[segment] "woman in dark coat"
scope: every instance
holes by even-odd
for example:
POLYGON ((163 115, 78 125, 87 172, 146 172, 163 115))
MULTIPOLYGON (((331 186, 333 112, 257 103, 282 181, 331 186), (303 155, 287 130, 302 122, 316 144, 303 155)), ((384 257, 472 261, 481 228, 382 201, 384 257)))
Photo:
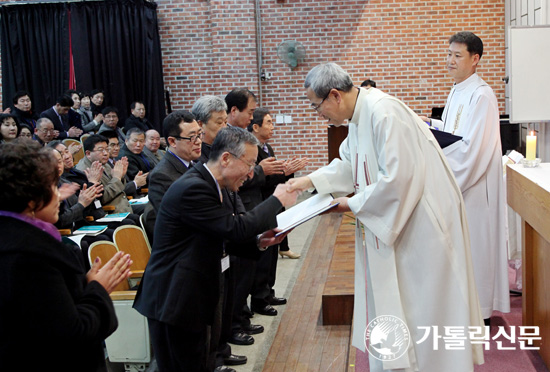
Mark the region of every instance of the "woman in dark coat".
POLYGON ((105 360, 102 344, 104 339, 114 332, 117 326, 117 320, 109 293, 123 280, 128 278, 131 261, 128 255, 120 252, 101 268, 101 261, 97 258, 87 275, 83 270, 74 250, 62 244, 58 231, 53 225, 57 220, 60 196, 57 187, 58 173, 54 158, 32 141, 18 139, 0 146, 0 296, 0 369, 8 371, 35 371, 52 369, 58 371, 106 371, 105 360))

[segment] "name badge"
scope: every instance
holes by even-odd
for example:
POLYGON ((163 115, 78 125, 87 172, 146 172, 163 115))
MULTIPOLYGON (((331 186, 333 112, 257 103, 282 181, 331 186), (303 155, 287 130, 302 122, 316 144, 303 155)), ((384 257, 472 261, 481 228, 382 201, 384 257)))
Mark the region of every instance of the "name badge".
POLYGON ((99 200, 95 200, 94 204, 96 209, 98 209, 102 208, 101 202, 99 200))
POLYGON ((221 259, 221 271, 222 273, 226 271, 230 266, 230 262, 229 255, 227 255, 221 259))

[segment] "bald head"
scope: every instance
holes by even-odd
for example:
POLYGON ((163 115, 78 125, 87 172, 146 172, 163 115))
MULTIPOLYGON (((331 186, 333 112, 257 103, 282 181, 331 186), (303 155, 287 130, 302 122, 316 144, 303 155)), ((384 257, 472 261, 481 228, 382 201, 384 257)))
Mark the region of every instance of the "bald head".
POLYGON ((146 134, 145 144, 146 148, 152 152, 155 153, 157 152, 160 146, 160 135, 156 130, 152 129, 147 131, 146 130, 145 136, 146 134))

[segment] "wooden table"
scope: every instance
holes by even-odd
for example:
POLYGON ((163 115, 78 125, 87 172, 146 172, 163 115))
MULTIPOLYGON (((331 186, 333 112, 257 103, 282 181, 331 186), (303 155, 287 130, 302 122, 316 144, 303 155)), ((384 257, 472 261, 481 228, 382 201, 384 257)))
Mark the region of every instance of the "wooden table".
POLYGON ((525 168, 521 165, 509 165, 507 169, 507 196, 508 204, 522 217, 522 248, 523 270, 523 326, 539 326, 542 341, 536 345, 541 347, 539 352, 547 366, 550 366, 550 163, 544 163, 536 168, 525 168))

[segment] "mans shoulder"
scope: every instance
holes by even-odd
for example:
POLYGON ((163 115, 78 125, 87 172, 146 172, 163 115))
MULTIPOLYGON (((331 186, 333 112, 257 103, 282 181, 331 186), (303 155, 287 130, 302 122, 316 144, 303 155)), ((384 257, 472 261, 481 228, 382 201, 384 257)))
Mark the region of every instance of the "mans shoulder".
POLYGON ((51 118, 51 117, 53 114, 53 108, 49 107, 51 108, 45 110, 40 113, 39 117, 41 118, 45 117, 46 118, 51 118))

